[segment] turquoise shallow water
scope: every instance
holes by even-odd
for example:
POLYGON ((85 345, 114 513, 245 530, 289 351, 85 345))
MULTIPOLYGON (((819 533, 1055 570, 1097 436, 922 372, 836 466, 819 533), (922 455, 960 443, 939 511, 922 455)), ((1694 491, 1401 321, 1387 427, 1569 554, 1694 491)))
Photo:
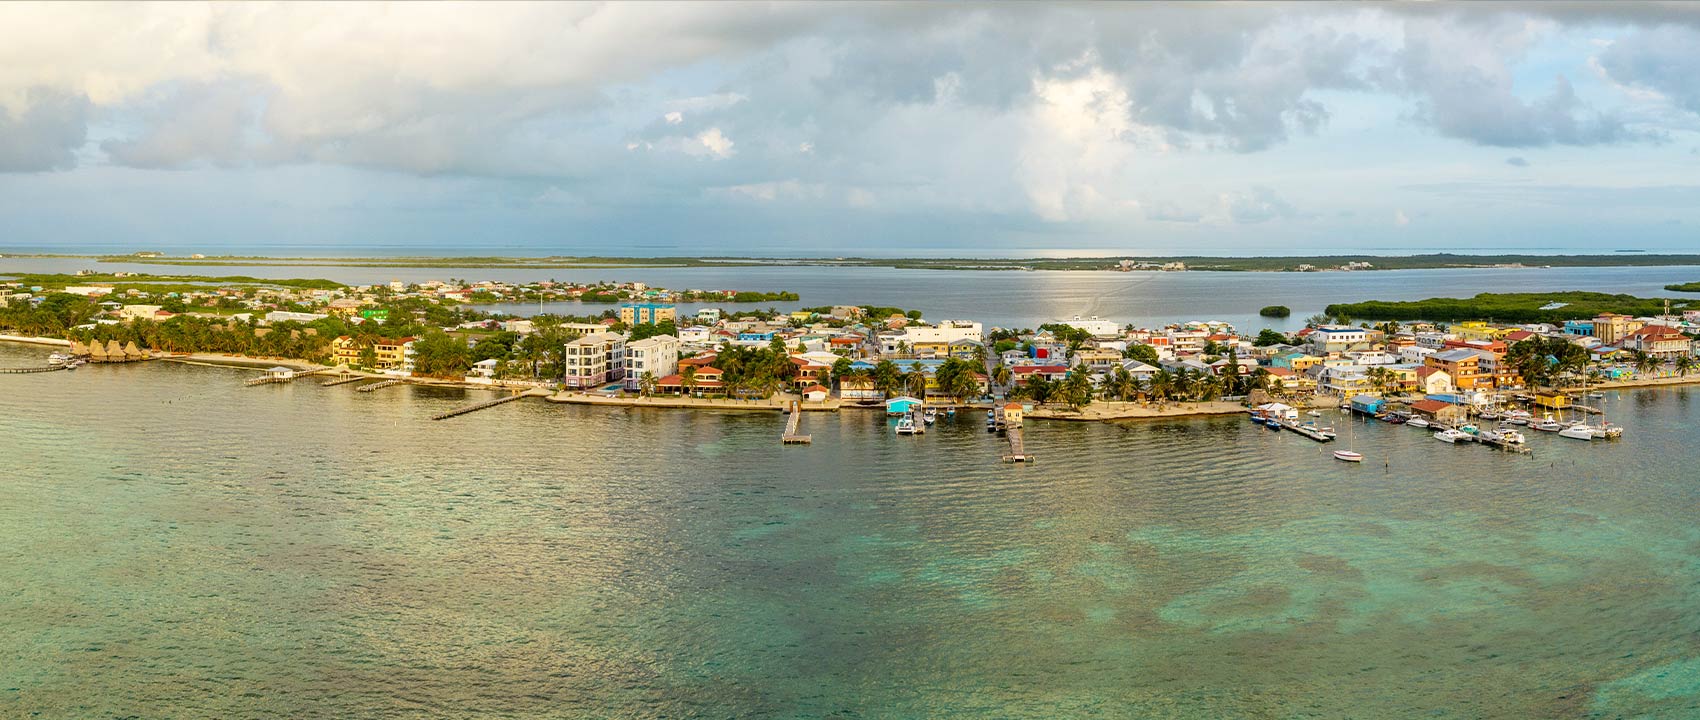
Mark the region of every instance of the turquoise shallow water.
MULTIPOLYGON (((1330 461, 1323 446, 1233 419, 1112 425, 1035 423, 1028 440, 1041 462, 1024 468, 997 463, 998 443, 971 417, 918 438, 894 438, 880 416, 855 413, 808 416, 812 447, 781 447, 778 416, 583 409, 527 401, 436 424, 427 416, 485 393, 403 387, 365 394, 308 382, 240 388, 248 372, 153 363, 0 380, 0 543, 0 717, 647 717, 1700 718, 1700 530, 1696 526, 1696 390, 1626 391, 1605 401, 1630 436, 1610 445, 1536 436, 1533 459, 1441 444, 1408 427, 1354 425, 1363 467, 1330 461)), ((2 346, 0 364, 21 364, 41 350, 2 346)))

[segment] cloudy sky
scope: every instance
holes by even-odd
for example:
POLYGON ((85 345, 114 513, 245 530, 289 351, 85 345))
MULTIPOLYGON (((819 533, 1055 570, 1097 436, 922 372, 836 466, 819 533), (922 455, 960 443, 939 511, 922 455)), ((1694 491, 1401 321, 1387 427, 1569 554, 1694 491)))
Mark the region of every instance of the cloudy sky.
POLYGON ((1700 249, 1700 5, 1615 3, 1327 5, 1089 4, 444 4, 0 5, 0 248, 166 249, 321 253, 419 249, 616 254, 775 254, 1280 253, 1328 251, 1700 249))

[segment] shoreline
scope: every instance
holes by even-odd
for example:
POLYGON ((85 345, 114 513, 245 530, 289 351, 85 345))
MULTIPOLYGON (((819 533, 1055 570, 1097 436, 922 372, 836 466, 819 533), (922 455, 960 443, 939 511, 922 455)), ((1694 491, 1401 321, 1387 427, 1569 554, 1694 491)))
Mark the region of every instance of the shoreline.
MULTIPOLYGON (((782 412, 795 400, 803 412, 884 411, 883 403, 866 404, 833 398, 820 402, 807 402, 792 394, 779 394, 770 398, 747 400, 662 396, 634 397, 608 396, 576 390, 550 390, 546 388, 507 386, 436 378, 395 376, 343 368, 333 376, 342 377, 357 375, 373 380, 399 379, 405 384, 430 387, 526 393, 556 404, 612 407, 749 412, 782 412)), ((1154 407, 1147 403, 1097 400, 1077 411, 1056 405, 1036 406, 1025 414, 1025 419, 1066 422, 1114 422, 1215 417, 1246 413, 1248 406, 1235 402, 1171 402, 1154 407)), ((186 365, 252 370, 285 367, 302 373, 336 367, 298 359, 201 352, 161 354, 154 359, 186 365)), ((1624 390, 1700 385, 1700 372, 1692 375, 1608 381, 1589 388, 1596 391, 1624 390)), ((56 338, 0 335, 0 342, 47 347, 69 347, 70 341, 56 338)), ((929 405, 972 410, 987 410, 1008 401, 958 403, 939 401, 929 405)), ((1336 403, 1314 399, 1304 407, 1331 407, 1336 403)))

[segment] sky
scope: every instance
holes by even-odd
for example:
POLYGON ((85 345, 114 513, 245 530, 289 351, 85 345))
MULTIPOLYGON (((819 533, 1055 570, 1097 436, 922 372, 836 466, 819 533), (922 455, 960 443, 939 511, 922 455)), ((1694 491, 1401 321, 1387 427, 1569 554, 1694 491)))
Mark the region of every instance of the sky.
POLYGON ((1700 4, 1619 2, 1330 4, 1004 3, 652 3, 450 4, 0 4, 0 249, 294 254, 897 255, 1088 255, 1700 251, 1700 4))

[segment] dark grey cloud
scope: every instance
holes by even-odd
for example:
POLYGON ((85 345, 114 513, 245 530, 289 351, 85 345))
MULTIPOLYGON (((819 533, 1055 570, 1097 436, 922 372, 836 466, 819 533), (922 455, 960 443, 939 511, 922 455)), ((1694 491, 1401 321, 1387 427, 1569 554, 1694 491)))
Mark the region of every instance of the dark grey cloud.
POLYGON ((25 94, 26 108, 15 115, 0 107, 0 172, 36 172, 68 169, 76 165, 76 151, 85 143, 89 102, 82 96, 45 88, 33 88, 25 94))
POLYGON ((1613 80, 1622 84, 1650 88, 1668 97, 1676 105, 1691 112, 1700 113, 1700 29, 1670 25, 1637 31, 1615 41, 1599 57, 1599 64, 1613 80))

